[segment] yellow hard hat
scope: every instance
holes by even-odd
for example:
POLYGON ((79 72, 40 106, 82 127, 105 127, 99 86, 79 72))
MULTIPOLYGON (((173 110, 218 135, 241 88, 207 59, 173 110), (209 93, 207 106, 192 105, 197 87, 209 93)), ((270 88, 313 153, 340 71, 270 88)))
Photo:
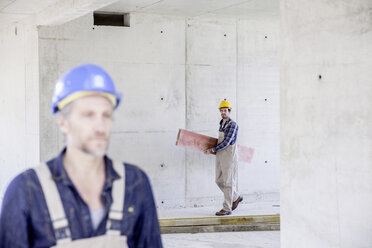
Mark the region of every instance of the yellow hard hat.
POLYGON ((227 108, 232 109, 232 108, 231 104, 227 101, 226 100, 225 98, 223 101, 221 101, 219 108, 219 109, 223 108, 227 108))

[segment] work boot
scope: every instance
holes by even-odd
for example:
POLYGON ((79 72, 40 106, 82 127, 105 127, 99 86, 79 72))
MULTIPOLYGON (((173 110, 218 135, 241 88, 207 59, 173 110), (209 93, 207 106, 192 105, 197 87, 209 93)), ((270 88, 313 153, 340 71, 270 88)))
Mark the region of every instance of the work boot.
POLYGON ((234 210, 238 207, 239 203, 243 201, 243 197, 239 196, 237 200, 233 202, 232 206, 232 210, 234 210))
POLYGON ((227 211, 223 209, 222 209, 218 212, 216 212, 217 217, 218 216, 222 216, 229 215, 233 212, 229 211, 227 211))

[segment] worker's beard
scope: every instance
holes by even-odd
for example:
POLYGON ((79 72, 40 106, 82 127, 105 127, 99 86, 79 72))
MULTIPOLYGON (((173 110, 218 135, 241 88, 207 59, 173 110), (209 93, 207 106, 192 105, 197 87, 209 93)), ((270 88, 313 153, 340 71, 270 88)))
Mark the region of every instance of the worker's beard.
POLYGON ((83 148, 82 147, 82 151, 85 153, 90 155, 94 157, 102 157, 106 154, 107 150, 108 149, 102 150, 95 150, 93 151, 89 149, 83 148))
POLYGON ((81 149, 84 153, 88 154, 94 157, 103 157, 106 153, 108 149, 109 142, 107 139, 107 144, 105 146, 101 147, 91 147, 90 148, 89 143, 82 144, 81 149))

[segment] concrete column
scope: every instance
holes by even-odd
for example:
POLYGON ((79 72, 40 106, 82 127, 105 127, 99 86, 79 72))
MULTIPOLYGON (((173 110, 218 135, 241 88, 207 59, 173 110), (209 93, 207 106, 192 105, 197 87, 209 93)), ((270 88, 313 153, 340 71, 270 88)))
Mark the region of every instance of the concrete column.
POLYGON ((328 247, 371 247, 372 243, 372 166, 372 101, 372 2, 368 0, 344 1, 318 0, 313 1, 281 0, 281 7, 281 223, 281 247, 328 247))
POLYGON ((0 30, 0 56, 1 60, 0 67, 0 90, 1 94, 0 103, 0 111, 2 120, 0 123, 0 166, 1 170, 0 177, 0 202, 7 185, 16 174, 28 167, 34 166, 39 163, 39 121, 38 116, 39 108, 38 61, 38 38, 36 26, 30 26, 20 23, 6 26, 0 30))

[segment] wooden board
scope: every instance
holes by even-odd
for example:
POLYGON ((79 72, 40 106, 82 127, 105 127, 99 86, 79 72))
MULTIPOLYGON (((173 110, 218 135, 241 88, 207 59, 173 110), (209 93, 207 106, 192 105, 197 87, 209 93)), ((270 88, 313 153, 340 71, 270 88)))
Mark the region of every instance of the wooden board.
MULTIPOLYGON (((204 152, 206 149, 211 148, 217 145, 218 139, 208 136, 192 132, 187 130, 181 129, 180 129, 178 133, 176 144, 178 146, 182 146, 191 149, 199 151, 204 152)), ((238 152, 238 160, 242 162, 245 162, 250 163, 252 159, 254 153, 254 149, 244 146, 238 144, 237 146, 238 152)))

